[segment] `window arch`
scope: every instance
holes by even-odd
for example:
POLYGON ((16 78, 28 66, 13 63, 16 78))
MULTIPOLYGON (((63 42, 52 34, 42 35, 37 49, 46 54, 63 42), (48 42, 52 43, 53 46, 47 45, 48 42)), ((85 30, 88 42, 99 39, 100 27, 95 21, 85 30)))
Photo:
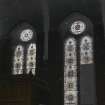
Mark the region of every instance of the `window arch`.
POLYGON ((22 24, 15 29, 12 34, 12 38, 14 46, 13 53, 14 53, 13 56, 13 61, 12 65, 13 63, 12 74, 15 75, 20 75, 32 73, 30 74, 35 75, 36 67, 36 33, 32 26, 28 24, 24 23, 26 24, 22 24), (14 38, 14 34, 16 35, 14 38))
POLYGON ((22 74, 23 74, 23 70, 24 58, 24 50, 23 46, 19 45, 17 45, 14 52, 13 63, 13 72, 12 70, 13 75, 22 74))
POLYGON ((95 105, 95 100, 91 101, 92 98, 96 99, 95 98, 94 75, 94 64, 93 39, 93 26, 91 22, 87 17, 77 13, 78 14, 74 14, 65 19, 65 20, 60 26, 60 33, 63 40, 63 42, 62 40, 64 46, 63 51, 63 62, 64 66, 63 71, 64 75, 63 80, 64 78, 64 85, 63 83, 64 89, 63 97, 64 99, 64 105, 72 105, 87 104, 91 104, 95 105), (89 78, 87 78, 87 75, 92 79, 90 83, 89 78), (87 87, 86 81, 88 81, 88 85, 87 87), (89 92, 88 94, 87 96, 87 92, 89 92), (88 63, 88 68, 87 66, 88 63), (91 85, 92 84, 94 85, 91 85))
POLYGON ((20 37, 21 41, 26 42, 30 41, 33 37, 33 30, 29 28, 27 29, 22 30, 21 34, 20 32, 20 37))

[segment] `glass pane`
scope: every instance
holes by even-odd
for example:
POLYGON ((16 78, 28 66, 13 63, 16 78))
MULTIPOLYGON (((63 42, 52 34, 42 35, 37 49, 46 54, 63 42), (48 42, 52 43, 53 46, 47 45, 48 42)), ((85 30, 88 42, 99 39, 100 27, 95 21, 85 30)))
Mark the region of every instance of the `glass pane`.
POLYGON ((81 64, 92 64, 93 62, 93 41, 91 37, 87 36, 86 36, 82 38, 80 46, 80 52, 81 62, 80 60, 81 64))
POLYGON ((86 24, 82 21, 78 20, 78 21, 73 22, 71 26, 71 32, 76 35, 82 34, 86 29, 86 24))
POLYGON ((18 45, 15 50, 14 52, 13 65, 13 75, 22 74, 23 74, 23 64, 24 54, 24 50, 22 46, 20 45, 18 45))
POLYGON ((30 41, 33 37, 33 30, 29 29, 27 29, 23 30, 20 34, 20 37, 21 41, 26 42, 30 41))
POLYGON ((74 38, 69 38, 65 41, 64 48, 64 105, 69 105, 73 104, 77 105, 78 101, 78 96, 77 81, 77 62, 76 47, 76 42, 74 38))
POLYGON ((35 75, 36 63, 36 44, 30 44, 27 50, 27 54, 26 65, 26 70, 27 68, 26 73, 29 74, 30 72, 34 75, 35 75))

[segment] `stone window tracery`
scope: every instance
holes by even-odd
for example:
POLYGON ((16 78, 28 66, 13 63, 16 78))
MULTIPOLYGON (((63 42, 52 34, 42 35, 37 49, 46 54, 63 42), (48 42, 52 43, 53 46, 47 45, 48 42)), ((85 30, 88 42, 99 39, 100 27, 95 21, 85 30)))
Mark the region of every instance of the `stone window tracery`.
POLYGON ((33 35, 35 34, 33 30, 31 28, 27 28, 25 29, 24 29, 20 32, 19 39, 18 38, 19 45, 17 44, 14 50, 13 59, 13 63, 12 74, 15 75, 19 75, 28 74, 32 73, 30 74, 35 75, 36 67, 36 42, 33 41, 35 40, 33 40, 35 36, 33 35))

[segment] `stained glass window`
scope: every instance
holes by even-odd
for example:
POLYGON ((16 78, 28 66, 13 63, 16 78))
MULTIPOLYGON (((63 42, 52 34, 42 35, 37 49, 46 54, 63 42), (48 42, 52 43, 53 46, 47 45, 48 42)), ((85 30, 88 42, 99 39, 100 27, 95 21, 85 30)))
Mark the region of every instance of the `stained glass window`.
POLYGON ((92 64, 93 62, 93 42, 92 38, 88 36, 84 36, 81 40, 80 48, 80 52, 81 62, 80 60, 81 64, 92 64))
POLYGON ((78 21, 73 22, 71 26, 70 25, 71 31, 72 33, 76 35, 82 34, 85 30, 86 28, 86 24, 82 21, 78 20, 78 21))
POLYGON ((14 51, 13 62, 13 71, 12 69, 13 74, 12 72, 13 75, 30 74, 30 72, 34 75, 35 75, 36 63, 36 44, 33 39, 34 39, 34 35, 35 37, 34 33, 36 33, 30 28, 25 28, 20 32, 19 36, 19 40, 18 38, 19 45, 16 46, 14 51))
POLYGON ((17 46, 16 47, 16 48, 14 52, 13 65, 13 74, 15 75, 19 74, 23 74, 23 70, 24 56, 24 50, 23 46, 19 45, 17 46))
POLYGON ((65 41, 64 48, 64 105, 70 105, 74 104, 77 105, 78 101, 78 97, 77 82, 77 61, 76 46, 76 40, 73 38, 69 38, 65 41))
POLYGON ((64 36, 63 42, 64 46, 64 84, 63 82, 64 86, 64 105, 79 105, 79 101, 80 103, 81 101, 85 103, 89 101, 90 101, 92 96, 91 97, 87 95, 87 91, 90 95, 92 94, 89 89, 93 90, 90 80, 89 81, 90 86, 86 86, 84 82, 85 80, 87 81, 87 75, 92 76, 92 78, 93 78, 92 74, 94 69, 94 66, 92 65, 83 65, 86 64, 94 64, 93 57, 93 40, 92 33, 93 26, 90 20, 86 17, 80 14, 75 14, 73 15, 64 21, 61 25, 61 35, 64 36), (84 71, 87 67, 88 68, 92 71, 88 71, 88 69, 84 71), (85 97, 87 97, 86 101, 84 101, 85 97), (85 74, 86 76, 84 76, 85 74), (87 88, 88 87, 90 88, 87 88))
POLYGON ((20 37, 21 41, 26 42, 27 42, 33 38, 33 30, 30 29, 26 29, 22 31, 20 35, 20 37))
POLYGON ((28 75, 30 72, 34 75, 35 75, 36 63, 36 44, 32 44, 34 43, 30 44, 28 48, 27 49, 27 53, 26 66, 27 71, 26 72, 28 75))

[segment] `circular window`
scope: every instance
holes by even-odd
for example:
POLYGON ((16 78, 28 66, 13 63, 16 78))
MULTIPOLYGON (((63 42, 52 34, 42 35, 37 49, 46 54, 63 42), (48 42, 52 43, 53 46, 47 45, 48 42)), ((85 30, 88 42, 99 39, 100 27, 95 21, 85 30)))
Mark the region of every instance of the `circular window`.
POLYGON ((71 26, 71 32, 76 35, 81 34, 85 31, 86 27, 86 24, 82 21, 76 21, 72 23, 71 26))
POLYGON ((26 42, 32 39, 33 37, 33 31, 30 29, 26 29, 22 31, 20 35, 20 39, 24 42, 26 42))

